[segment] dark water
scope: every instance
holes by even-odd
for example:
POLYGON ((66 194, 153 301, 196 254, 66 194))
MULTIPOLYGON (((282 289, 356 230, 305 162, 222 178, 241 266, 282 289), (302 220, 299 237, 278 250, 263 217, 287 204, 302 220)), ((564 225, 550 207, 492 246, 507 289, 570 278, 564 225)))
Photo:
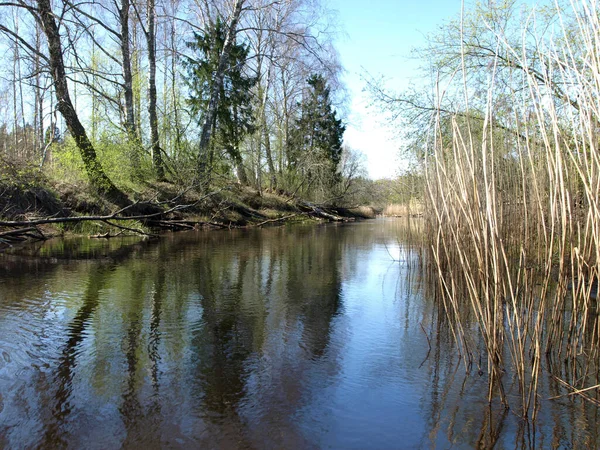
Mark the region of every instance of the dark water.
POLYGON ((0 446, 7 448, 256 448, 260 449, 331 448, 593 448, 598 446, 598 409, 573 398, 546 399, 562 392, 549 380, 543 380, 539 425, 530 426, 513 412, 487 402, 487 378, 474 370, 467 374, 455 351, 449 328, 439 317, 435 299, 417 264, 420 252, 406 243, 407 223, 395 220, 378 220, 349 225, 302 226, 248 231, 217 231, 172 235, 155 242, 123 241, 65 241, 27 249, 26 256, 0 255, 0 446))

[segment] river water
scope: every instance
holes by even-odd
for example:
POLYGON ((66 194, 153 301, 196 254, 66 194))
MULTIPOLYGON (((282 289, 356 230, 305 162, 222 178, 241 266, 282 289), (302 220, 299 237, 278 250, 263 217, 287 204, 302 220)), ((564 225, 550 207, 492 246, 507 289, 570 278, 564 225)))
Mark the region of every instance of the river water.
POLYGON ((517 413, 487 402, 487 377, 474 370, 467 372, 456 352, 451 334, 420 265, 422 252, 406 238, 419 233, 420 223, 380 218, 359 223, 292 226, 259 230, 202 231, 169 235, 157 241, 121 240, 76 240, 48 242, 14 254, 0 255, 0 446, 6 448, 249 448, 266 449, 357 448, 594 448, 599 444, 598 408, 571 397, 547 400, 562 393, 550 380, 542 380, 540 417, 535 426, 523 421, 517 413))

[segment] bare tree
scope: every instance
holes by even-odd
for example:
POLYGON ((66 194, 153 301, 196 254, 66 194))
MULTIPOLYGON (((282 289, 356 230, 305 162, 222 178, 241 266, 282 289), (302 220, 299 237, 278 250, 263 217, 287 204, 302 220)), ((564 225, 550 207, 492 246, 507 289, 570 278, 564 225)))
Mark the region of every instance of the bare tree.
POLYGON ((158 179, 163 180, 165 176, 159 139, 157 108, 156 68, 156 35, 155 31, 156 17, 156 9, 155 0, 147 0, 147 24, 144 33, 147 41, 148 57, 148 96, 149 98, 148 107, 150 126, 150 137, 153 161, 155 172, 158 179))
POLYGON ((125 127, 128 134, 132 140, 137 140, 139 136, 136 126, 134 104, 133 79, 131 65, 130 43, 129 16, 131 5, 130 0, 121 0, 121 4, 118 11, 119 15, 119 20, 120 32, 116 33, 120 41, 122 72, 123 70, 123 91, 125 102, 125 127))
MULTIPOLYGON (((29 9, 41 25, 47 40, 48 48, 48 61, 53 80, 58 109, 65 120, 67 126, 81 154, 91 184, 100 192, 116 203, 122 205, 130 204, 128 198, 113 183, 106 174, 87 135, 86 131, 79 119, 70 97, 63 57, 63 52, 61 39, 58 26, 55 19, 55 15, 51 7, 50 0, 37 0, 37 10, 29 9)), ((21 43, 31 46, 22 41, 21 43)))

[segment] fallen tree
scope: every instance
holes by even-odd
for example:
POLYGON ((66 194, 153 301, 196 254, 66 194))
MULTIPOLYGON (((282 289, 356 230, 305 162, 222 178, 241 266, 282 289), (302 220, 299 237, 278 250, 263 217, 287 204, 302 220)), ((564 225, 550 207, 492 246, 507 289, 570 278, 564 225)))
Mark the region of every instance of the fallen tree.
POLYGON ((28 227, 12 230, 6 231, 0 233, 0 245, 12 246, 12 244, 22 242, 29 239, 36 240, 45 240, 46 236, 36 227, 28 227))
POLYGON ((252 227, 260 227, 279 224, 302 217, 335 222, 343 222, 354 220, 354 217, 346 217, 344 211, 340 212, 332 207, 302 201, 295 204, 289 214, 278 217, 269 217, 258 211, 242 205, 226 202, 225 207, 212 210, 212 216, 206 220, 193 217, 191 213, 198 204, 222 191, 222 189, 204 195, 191 203, 179 204, 185 192, 178 195, 170 200, 162 202, 137 202, 109 214, 34 218, 26 220, 0 220, 0 228, 13 228, 15 229, 0 232, 0 246, 9 246, 29 240, 44 240, 48 237, 38 228, 43 225, 74 224, 86 222, 99 222, 118 231, 114 233, 110 230, 96 234, 90 234, 89 238, 102 238, 106 239, 121 236, 126 232, 156 239, 161 231, 179 231, 192 230, 202 227, 220 228, 225 229, 252 227), (221 214, 227 209, 237 213, 242 212, 249 222, 230 220, 221 214), (135 214, 141 210, 156 211, 146 214, 135 214), (142 227, 137 227, 132 221, 141 223, 142 227))

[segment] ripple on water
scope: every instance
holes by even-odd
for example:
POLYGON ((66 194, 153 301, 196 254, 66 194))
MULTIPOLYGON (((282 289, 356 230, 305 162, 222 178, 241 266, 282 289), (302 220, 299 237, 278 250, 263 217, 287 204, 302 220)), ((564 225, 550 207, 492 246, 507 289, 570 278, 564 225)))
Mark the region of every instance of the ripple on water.
MULTIPOLYGON (((406 448, 438 446, 474 447, 485 423, 486 379, 471 377, 463 384, 448 339, 432 340, 433 350, 424 365, 429 345, 420 323, 432 334, 435 330, 433 301, 410 287, 404 263, 394 262, 382 242, 393 252, 405 250, 390 246, 394 234, 383 239, 382 221, 348 226, 325 226, 254 233, 231 231, 172 236, 106 268, 87 264, 57 265, 46 272, 23 273, 21 283, 3 279, 0 295, 0 440, 9 435, 7 447, 50 447, 48 428, 54 428, 58 437, 68 437, 70 446, 85 448, 94 445, 110 448, 158 445, 220 448, 406 448)), ((569 412, 546 418, 547 436, 551 435, 553 420, 567 431, 574 422, 588 442, 598 427, 592 420, 573 420, 579 413, 568 400, 559 405, 569 412)), ((509 436, 516 430, 509 414, 504 433, 509 436)))

